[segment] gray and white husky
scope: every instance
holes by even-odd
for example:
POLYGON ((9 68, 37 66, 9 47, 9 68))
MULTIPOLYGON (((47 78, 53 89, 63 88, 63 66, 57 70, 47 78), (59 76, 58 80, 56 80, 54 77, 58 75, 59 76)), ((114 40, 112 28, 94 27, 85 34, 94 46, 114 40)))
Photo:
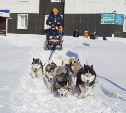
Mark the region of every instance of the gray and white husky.
POLYGON ((82 98, 88 96, 91 92, 94 86, 96 77, 96 74, 93 68, 93 65, 89 66, 90 65, 84 65, 84 67, 83 67, 78 71, 77 76, 76 86, 78 91, 78 98, 82 98))
POLYGON ((45 67, 45 76, 48 80, 48 81, 53 79, 54 73, 54 71, 57 66, 54 62, 50 63, 45 67))
POLYGON ((48 87, 48 89, 49 87, 52 93, 54 92, 58 92, 60 96, 64 96, 62 97, 67 96, 68 96, 70 92, 70 82, 69 75, 63 73, 62 70, 61 66, 57 66, 53 63, 48 65, 47 65, 45 69, 46 73, 45 76, 45 80, 48 87))
POLYGON ((63 74, 65 73, 61 73, 57 75, 56 75, 54 79, 53 90, 53 91, 57 91, 58 92, 60 96, 65 97, 66 96, 67 98, 70 94, 70 89, 71 83, 69 75, 67 73, 63 74))
MULTIPOLYGON (((44 79, 46 83, 47 87, 51 90, 52 93, 53 86, 54 76, 56 75, 56 71, 54 71, 58 68, 60 68, 53 62, 51 63, 49 63, 45 68, 45 79, 44 79)), ((59 69, 59 71, 60 71, 60 70, 59 69)))
POLYGON ((43 67, 42 63, 40 59, 37 59, 33 58, 32 66, 31 71, 31 76, 34 78, 41 78, 43 75, 43 67))

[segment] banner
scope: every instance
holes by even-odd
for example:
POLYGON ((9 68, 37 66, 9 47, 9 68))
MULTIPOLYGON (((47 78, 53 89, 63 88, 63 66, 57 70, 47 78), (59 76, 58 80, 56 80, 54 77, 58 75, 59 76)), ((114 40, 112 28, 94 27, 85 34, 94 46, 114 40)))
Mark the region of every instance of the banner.
POLYGON ((115 14, 115 24, 118 25, 123 25, 124 21, 124 15, 120 14, 115 14))
POLYGON ((101 24, 110 24, 123 25, 124 21, 124 15, 122 14, 101 14, 101 24))
POLYGON ((114 17, 116 15, 112 14, 101 14, 101 24, 115 24, 114 17))

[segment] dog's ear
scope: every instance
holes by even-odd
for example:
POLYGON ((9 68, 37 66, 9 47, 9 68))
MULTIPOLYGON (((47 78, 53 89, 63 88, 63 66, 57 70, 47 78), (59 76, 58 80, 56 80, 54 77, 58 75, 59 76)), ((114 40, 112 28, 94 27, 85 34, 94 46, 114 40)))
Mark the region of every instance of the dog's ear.
POLYGON ((91 65, 92 70, 93 69, 93 65, 91 65))
POLYGON ((39 63, 39 59, 36 59, 36 62, 39 63))
POLYGON ((42 62, 39 58, 39 62, 42 66, 42 62))
POLYGON ((35 60, 33 57, 33 62, 35 60))

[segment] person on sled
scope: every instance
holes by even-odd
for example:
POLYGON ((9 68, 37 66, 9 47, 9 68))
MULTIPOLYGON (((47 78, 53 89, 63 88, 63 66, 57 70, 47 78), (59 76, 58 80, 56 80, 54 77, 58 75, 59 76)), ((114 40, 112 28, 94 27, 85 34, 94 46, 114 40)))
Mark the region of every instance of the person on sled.
POLYGON ((62 26, 63 22, 62 18, 58 13, 58 9, 54 8, 52 12, 49 16, 47 20, 46 21, 47 26, 48 24, 49 29, 47 29, 46 36, 47 40, 49 40, 53 38, 61 39, 62 35, 63 34, 59 32, 59 28, 62 26))

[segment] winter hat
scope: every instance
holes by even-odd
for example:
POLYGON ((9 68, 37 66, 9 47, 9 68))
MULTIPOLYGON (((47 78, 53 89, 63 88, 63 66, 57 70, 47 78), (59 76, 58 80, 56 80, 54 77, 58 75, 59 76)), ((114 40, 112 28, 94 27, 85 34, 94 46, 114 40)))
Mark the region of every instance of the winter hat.
POLYGON ((53 11, 53 13, 58 13, 58 9, 56 8, 54 8, 53 11))

